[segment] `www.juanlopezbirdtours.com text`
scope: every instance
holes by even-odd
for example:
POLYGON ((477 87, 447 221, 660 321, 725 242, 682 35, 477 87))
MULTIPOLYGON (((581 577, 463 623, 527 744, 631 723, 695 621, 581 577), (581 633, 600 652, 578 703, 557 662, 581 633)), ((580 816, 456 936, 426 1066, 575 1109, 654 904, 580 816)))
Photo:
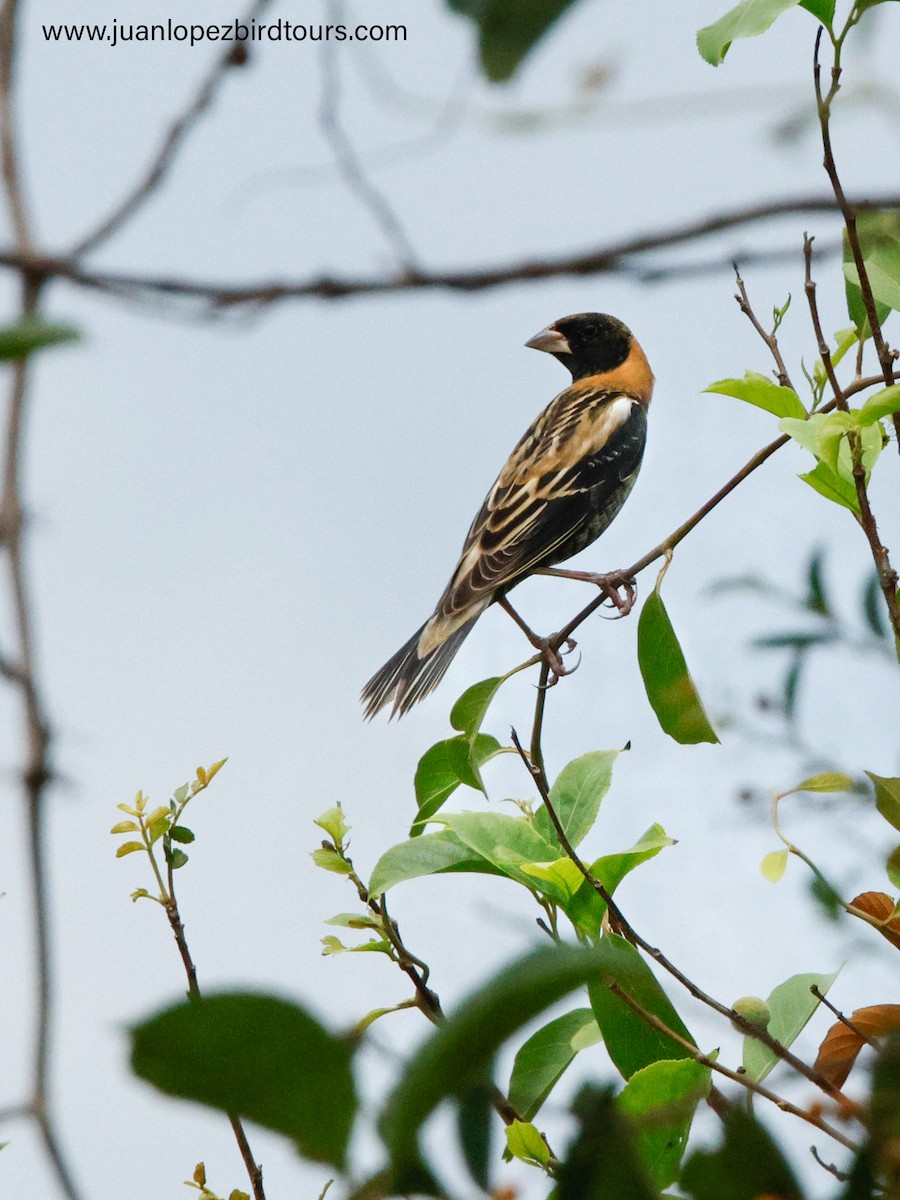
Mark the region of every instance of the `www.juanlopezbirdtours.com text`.
POLYGON ((100 43, 111 47, 129 43, 182 43, 192 46, 208 42, 289 42, 294 43, 334 41, 406 42, 407 26, 400 24, 364 24, 353 26, 342 24, 298 24, 286 19, 264 22, 234 20, 226 23, 206 24, 176 22, 170 19, 164 23, 149 24, 133 22, 123 23, 116 20, 102 24, 80 23, 47 23, 42 25, 44 40, 50 42, 100 43))

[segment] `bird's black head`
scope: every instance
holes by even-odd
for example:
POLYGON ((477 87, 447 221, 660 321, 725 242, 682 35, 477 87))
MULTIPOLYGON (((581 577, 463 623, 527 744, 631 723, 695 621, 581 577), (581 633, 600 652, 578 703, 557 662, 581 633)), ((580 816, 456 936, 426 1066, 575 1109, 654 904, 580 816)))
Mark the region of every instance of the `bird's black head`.
POLYGON ((574 380, 615 370, 629 358, 634 341, 631 331, 616 318, 603 313, 582 313, 561 318, 526 342, 526 346, 555 354, 570 371, 574 380))

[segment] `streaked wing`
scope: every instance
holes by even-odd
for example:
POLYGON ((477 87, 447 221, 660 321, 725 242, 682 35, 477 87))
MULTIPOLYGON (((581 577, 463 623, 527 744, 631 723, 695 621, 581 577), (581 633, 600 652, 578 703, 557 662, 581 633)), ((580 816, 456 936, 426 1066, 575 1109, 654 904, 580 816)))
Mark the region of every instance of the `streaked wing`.
POLYGON ((461 612, 478 600, 518 581, 529 572, 568 558, 600 535, 617 513, 637 476, 646 437, 646 411, 641 403, 617 390, 599 389, 588 380, 570 387, 554 400, 524 435, 486 499, 467 536, 460 562, 437 610, 446 618, 461 612))

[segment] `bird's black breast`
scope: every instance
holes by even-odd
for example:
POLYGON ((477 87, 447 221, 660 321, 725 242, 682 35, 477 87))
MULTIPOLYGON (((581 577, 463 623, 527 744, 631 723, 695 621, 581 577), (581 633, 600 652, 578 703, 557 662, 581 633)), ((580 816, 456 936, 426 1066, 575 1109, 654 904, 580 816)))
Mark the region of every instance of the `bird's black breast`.
POLYGON ((585 548, 603 533, 621 509, 636 480, 645 447, 647 430, 647 413, 643 405, 634 402, 627 420, 610 436, 601 450, 573 465, 567 495, 551 504, 544 518, 544 532, 550 546, 560 538, 551 553, 541 565, 548 566, 562 562, 585 548))

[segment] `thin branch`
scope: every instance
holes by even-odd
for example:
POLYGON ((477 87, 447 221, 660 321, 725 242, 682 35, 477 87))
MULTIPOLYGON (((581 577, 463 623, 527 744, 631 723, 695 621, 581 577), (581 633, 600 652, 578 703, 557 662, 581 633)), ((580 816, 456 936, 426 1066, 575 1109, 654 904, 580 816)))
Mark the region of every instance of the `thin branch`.
POLYGON ((841 1024, 845 1026, 858 1037, 860 1038, 863 1044, 871 1046, 875 1044, 872 1039, 864 1033, 831 1002, 823 992, 815 984, 810 987, 811 993, 828 1009, 833 1013, 841 1024))
POLYGON ((746 1074, 729 1069, 714 1059, 704 1054, 692 1043, 667 1026, 660 1018, 646 1009, 617 983, 612 982, 608 989, 616 995, 653 1029, 676 1042, 699 1064, 729 1079, 754 1094, 768 1100, 782 1110, 796 1116, 817 1128, 851 1151, 857 1152, 861 1148, 832 1126, 826 1123, 816 1111, 806 1111, 779 1096, 755 1081, 746 1074))
MULTIPOLYGON (((336 164, 345 183, 363 204, 395 251, 400 261, 410 274, 418 271, 417 256, 399 219, 382 193, 366 175, 362 162, 341 122, 340 115, 341 85, 338 43, 327 39, 322 44, 323 84, 320 111, 320 127, 334 154, 336 164)), ((340 0, 328 0, 328 21, 335 25, 343 24, 343 9, 340 0)))
MULTIPOLYGON (((83 236, 71 249, 69 256, 73 261, 94 250, 120 230, 144 205, 163 183, 184 143, 197 124, 215 102, 230 68, 244 63, 246 59, 246 47, 244 43, 233 42, 215 61, 186 109, 169 126, 158 149, 142 175, 113 209, 93 230, 83 236)), ((263 12, 272 0, 256 0, 241 20, 247 25, 263 12)))
MULTIPOLYGON (((819 28, 815 42, 813 66, 813 77, 824 156, 823 165, 831 183, 835 199, 844 219, 848 242, 857 270, 860 292, 885 384, 890 386, 893 376, 893 366, 897 356, 889 347, 884 337, 858 232, 857 221, 858 207, 848 200, 844 192, 837 169, 832 146, 830 126, 831 106, 840 88, 842 47, 844 39, 861 14, 854 7, 840 36, 833 40, 834 52, 829 93, 823 99, 819 55, 823 28, 819 28)), ((894 414, 893 421, 898 438, 898 451, 900 451, 900 414, 894 414)))
POLYGON ((842 411, 849 411, 845 395, 837 378, 831 356, 830 349, 824 334, 818 310, 816 295, 816 285, 812 277, 812 248, 814 239, 804 232, 805 291, 821 360, 835 399, 836 406, 842 411))
POLYGON ((543 722, 550 667, 546 660, 542 658, 538 684, 530 751, 530 759, 533 770, 537 770, 540 774, 543 786, 549 791, 549 786, 544 763, 542 747, 542 736, 543 722))
POLYGON ((770 333, 766 331, 757 317, 750 303, 745 284, 736 261, 733 265, 738 293, 735 298, 742 312, 747 316, 754 328, 768 348, 775 362, 778 381, 781 386, 794 390, 777 339, 775 329, 770 333))
MULTIPOLYGON (((447 290, 471 293, 509 284, 572 276, 579 277, 606 274, 641 275, 634 259, 671 247, 693 243, 730 229, 795 214, 836 212, 835 200, 831 196, 787 199, 733 210, 572 255, 513 261, 495 266, 356 277, 319 276, 298 280, 266 280, 241 284, 89 268, 78 258, 70 254, 27 252, 17 248, 0 249, 0 266, 39 280, 57 278, 133 302, 150 303, 161 300, 194 302, 207 305, 213 314, 244 308, 258 308, 286 300, 335 300, 358 296, 373 296, 421 290, 447 290)), ((900 207, 900 196, 893 195, 855 200, 856 210, 900 207)), ((683 268, 690 274, 691 263, 683 268)))
MULTIPOLYGON (((163 905, 182 960, 188 983, 188 995, 191 1000, 199 1000, 201 995, 196 966, 189 949, 174 889, 174 869, 170 845, 166 843, 167 882, 166 897, 163 905)), ((263 1182, 262 1166, 256 1161, 239 1115, 228 1113, 228 1119, 251 1184, 254 1200, 266 1200, 263 1182)))
POLYGON ((552 803, 548 790, 545 786, 513 728, 511 732, 512 742, 535 783, 556 831, 561 847, 585 879, 604 902, 611 918, 626 939, 641 949, 684 987, 693 997, 728 1019, 743 1034, 759 1041, 806 1079, 851 1111, 854 1107, 852 1102, 825 1077, 806 1064, 770 1034, 706 993, 657 948, 641 936, 628 921, 608 890, 590 871, 573 848, 552 803))
POLYGON ((12 222, 17 251, 28 255, 33 245, 31 221, 21 177, 14 102, 14 78, 17 43, 16 37, 19 0, 4 0, 0 13, 0 157, 5 195, 12 222))

